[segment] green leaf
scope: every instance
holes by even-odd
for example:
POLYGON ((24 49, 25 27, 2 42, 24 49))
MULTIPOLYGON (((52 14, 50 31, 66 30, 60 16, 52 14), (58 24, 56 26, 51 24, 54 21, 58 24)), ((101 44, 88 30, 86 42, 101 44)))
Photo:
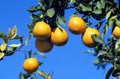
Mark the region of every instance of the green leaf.
POLYGON ((32 21, 31 23, 30 23, 26 26, 28 26, 28 31, 30 36, 33 37, 34 37, 33 32, 32 30, 34 25, 32 21))
POLYGON ((39 79, 37 77, 33 77, 30 79, 39 79))
POLYGON ((104 43, 102 39, 98 36, 95 34, 93 35, 92 36, 93 40, 98 43, 104 43))
POLYGON ((37 70, 37 73, 44 78, 46 78, 46 74, 42 71, 37 70))
POLYGON ((95 60, 94 61, 94 65, 96 65, 100 64, 99 60, 97 59, 95 60))
POLYGON ((65 16, 61 17, 57 17, 57 22, 56 23, 59 27, 61 24, 65 25, 66 21, 64 17, 65 16))
POLYGON ((55 9, 53 8, 51 8, 47 10, 47 14, 49 17, 53 17, 55 13, 55 9))
POLYGON ((15 38, 17 34, 17 29, 15 25, 11 30, 9 27, 8 34, 8 38, 11 39, 15 38))
POLYGON ((108 20, 110 18, 112 11, 110 10, 106 15, 106 20, 108 20))
POLYGON ((0 52, 0 59, 2 59, 3 58, 5 54, 2 52, 0 52))
POLYGON ((40 66, 44 63, 41 62, 39 62, 39 66, 40 66))
POLYGON ((101 0, 101 4, 103 9, 105 8, 105 0, 101 0))
POLYGON ((102 31, 102 37, 103 39, 105 35, 108 30, 108 24, 105 24, 105 25, 102 31))
POLYGON ((1 32, 0 38, 2 38, 2 40, 4 43, 8 43, 8 38, 5 34, 1 32))
POLYGON ((120 21, 116 20, 116 24, 119 28, 120 26, 120 21))
POLYGON ((0 50, 2 51, 6 50, 6 48, 7 44, 5 43, 4 43, 0 45, 0 50))
POLYGON ((98 9, 102 9, 102 6, 101 1, 97 1, 96 5, 98 9))
POLYGON ((30 12, 35 12, 39 10, 35 7, 37 6, 33 6, 27 10, 30 12))
POLYGON ((29 40, 31 39, 31 35, 28 35, 30 36, 26 39, 25 44, 26 45, 28 45, 29 40))
POLYGON ((113 19, 112 21, 109 21, 109 26, 112 27, 113 27, 114 23, 113 19))
POLYGON ((102 12, 102 10, 100 9, 94 9, 93 13, 97 14, 101 14, 102 12))
POLYGON ((23 74, 21 72, 19 75, 19 79, 25 79, 23 74))
POLYGON ((41 19, 37 16, 38 15, 32 14, 31 18, 33 22, 34 23, 35 23, 41 19))
POLYGON ((119 49, 120 51, 120 40, 119 38, 115 45, 115 49, 119 49))
POLYGON ((41 9, 41 11, 44 11, 46 9, 44 3, 45 5, 44 1, 40 0, 39 1, 39 6, 41 9))
POLYGON ((82 11, 92 11, 92 10, 91 6, 85 5, 80 3, 79 7, 83 8, 82 9, 82 11))
POLYGON ((0 39, 2 37, 3 33, 1 31, 0 34, 0 39))

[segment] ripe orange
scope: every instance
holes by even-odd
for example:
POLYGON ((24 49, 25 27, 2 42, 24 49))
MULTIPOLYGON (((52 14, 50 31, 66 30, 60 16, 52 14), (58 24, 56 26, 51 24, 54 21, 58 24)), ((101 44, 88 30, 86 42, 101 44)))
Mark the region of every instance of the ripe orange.
POLYGON ((39 64, 36 58, 29 58, 25 59, 25 60, 23 64, 23 68, 26 72, 31 74, 31 73, 35 72, 38 68, 39 64))
POLYGON ((68 35, 65 29, 57 27, 53 29, 51 35, 51 39, 52 43, 58 46, 62 46, 65 45, 68 40, 68 35))
POLYGON ((44 40, 49 38, 51 34, 51 26, 50 28, 49 24, 48 24, 43 21, 39 21, 41 22, 38 22, 34 25, 33 30, 33 32, 34 36, 38 38, 39 39, 44 40))
POLYGON ((85 26, 85 22, 82 18, 78 17, 73 17, 69 19, 68 24, 68 29, 74 34, 81 34, 85 31, 86 27, 85 26))
POLYGON ((115 29, 114 27, 112 34, 114 35, 112 36, 119 37, 120 37, 120 27, 116 26, 115 25, 115 29))
POLYGON ((44 40, 36 39, 35 44, 36 48, 41 52, 45 53, 46 52, 50 52, 48 51, 52 50, 53 46, 52 42, 48 39, 44 40))
POLYGON ((96 45, 94 41, 91 36, 91 35, 95 34, 99 36, 100 36, 100 34, 98 30, 97 29, 88 27, 87 29, 86 27, 86 29, 82 36, 82 41, 84 44, 85 45, 88 47, 95 47, 96 45))

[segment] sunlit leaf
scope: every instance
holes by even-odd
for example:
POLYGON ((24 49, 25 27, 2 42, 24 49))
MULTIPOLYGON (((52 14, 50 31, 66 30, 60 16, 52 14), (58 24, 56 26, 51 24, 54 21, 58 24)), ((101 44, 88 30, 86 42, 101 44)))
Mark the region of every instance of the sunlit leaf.
POLYGON ((5 54, 2 52, 0 52, 0 59, 2 59, 3 58, 5 54))
POLYGON ((51 8, 47 10, 47 14, 49 17, 53 17, 55 13, 55 9, 53 8, 51 8))
POLYGON ((15 25, 13 28, 8 30, 8 38, 11 39, 15 38, 17 34, 17 29, 15 25))
POLYGON ((94 61, 94 65, 96 65, 100 64, 99 60, 97 59, 95 60, 94 61))
POLYGON ((47 79, 51 79, 51 75, 49 74, 48 73, 47 79))
POLYGON ((4 43, 0 45, 0 50, 3 51, 6 49, 7 44, 5 43, 4 43))
POLYGON ((112 11, 110 10, 106 15, 106 19, 108 20, 110 18, 111 14, 112 11))
POLYGON ((14 53, 17 48, 15 47, 7 47, 7 49, 5 55, 8 56, 14 54, 14 53))
POLYGON ((116 16, 111 16, 109 20, 112 21, 110 20, 114 20, 118 17, 116 16))
POLYGON ((46 76, 45 72, 37 70, 37 73, 44 78, 46 78, 46 76))
POLYGON ((14 47, 18 47, 22 45, 20 44, 11 44, 7 46, 14 47))
POLYGON ((76 1, 77 0, 70 0, 70 4, 74 4, 76 1))

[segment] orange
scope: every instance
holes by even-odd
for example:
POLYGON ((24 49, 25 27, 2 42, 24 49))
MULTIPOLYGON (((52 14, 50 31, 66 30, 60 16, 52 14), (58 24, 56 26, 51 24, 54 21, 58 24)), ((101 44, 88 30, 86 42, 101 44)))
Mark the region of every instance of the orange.
POLYGON ((115 25, 115 29, 114 27, 112 34, 114 35, 112 36, 119 37, 120 37, 120 27, 116 26, 115 25))
POLYGON ((38 38, 39 39, 44 40, 49 38, 51 34, 51 26, 50 28, 49 24, 48 24, 43 21, 39 21, 41 22, 38 22, 34 25, 33 30, 33 32, 34 36, 38 38))
POLYGON ((85 22, 82 18, 78 17, 73 17, 69 19, 68 24, 68 29, 74 34, 81 34, 85 31, 86 27, 85 26, 85 22))
POLYGON ((98 36, 100 36, 100 34, 98 30, 97 29, 88 27, 87 29, 86 27, 86 29, 82 36, 82 41, 84 44, 85 45, 88 47, 95 47, 96 45, 94 41, 91 36, 95 34, 98 36))
POLYGON ((68 40, 68 35, 65 29, 58 27, 57 27, 53 29, 51 35, 51 39, 52 43, 58 46, 62 46, 65 45, 68 40))
POLYGON ((39 64, 36 58, 29 58, 25 59, 25 60, 23 64, 23 68, 27 73, 31 73, 35 72, 38 68, 39 64))
POLYGON ((41 52, 45 53, 46 52, 50 52, 48 51, 52 50, 53 46, 52 42, 48 39, 44 40, 36 39, 35 44, 36 48, 41 52))

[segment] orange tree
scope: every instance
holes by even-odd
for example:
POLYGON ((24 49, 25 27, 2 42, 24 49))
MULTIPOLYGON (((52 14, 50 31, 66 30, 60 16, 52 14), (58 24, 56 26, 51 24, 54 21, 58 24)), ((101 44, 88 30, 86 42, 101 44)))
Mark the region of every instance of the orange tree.
MULTIPOLYGON (((94 50, 94 55, 96 56, 96 60, 94 60, 94 64, 99 67, 105 68, 106 65, 110 63, 112 64, 112 67, 107 71, 105 79, 109 79, 110 77, 111 76, 117 78, 120 76, 120 25, 120 1, 118 0, 38 0, 38 5, 32 7, 27 10, 33 15, 31 17, 32 21, 28 25, 29 32, 30 36, 24 43, 22 39, 23 38, 22 36, 18 36, 16 35, 17 31, 16 27, 13 28, 8 30, 8 35, 7 37, 4 33, 0 33, 0 37, 2 38, 3 42, 0 47, 0 58, 2 59, 5 55, 10 55, 22 48, 29 40, 32 37, 36 38, 36 47, 40 52, 45 53, 49 52, 53 47, 55 45, 59 46, 63 46, 68 40, 68 35, 66 31, 61 27, 61 23, 67 26, 71 33, 76 34, 74 35, 82 34, 81 38, 84 45, 94 50), (65 10, 70 9, 72 9, 71 8, 76 10, 76 12, 71 15, 68 24, 66 24, 65 15, 65 10), (8 41, 13 40, 15 39, 19 39, 21 43, 22 44, 17 44, 7 45, 8 41), (92 22, 91 18, 92 18, 98 22, 96 23, 92 22), (108 38, 107 36, 109 31, 111 32, 110 36, 108 38), (96 25, 91 27, 91 24, 95 24, 96 25)), ((45 73, 38 70, 37 69, 40 64, 41 66, 41 62, 38 62, 35 58, 35 61, 31 60, 27 62, 27 65, 23 65, 23 67, 27 73, 26 74, 20 73, 20 79, 26 79, 36 72, 45 79, 51 79, 51 75, 49 74, 45 74, 45 73), (32 63, 35 62, 33 66, 32 63), (26 67, 30 67, 31 68, 26 68, 26 67)), ((32 54, 37 54, 30 51, 25 51, 28 52, 28 57, 32 59, 32 54)), ((31 79, 37 79, 37 77, 31 77, 31 79)))

